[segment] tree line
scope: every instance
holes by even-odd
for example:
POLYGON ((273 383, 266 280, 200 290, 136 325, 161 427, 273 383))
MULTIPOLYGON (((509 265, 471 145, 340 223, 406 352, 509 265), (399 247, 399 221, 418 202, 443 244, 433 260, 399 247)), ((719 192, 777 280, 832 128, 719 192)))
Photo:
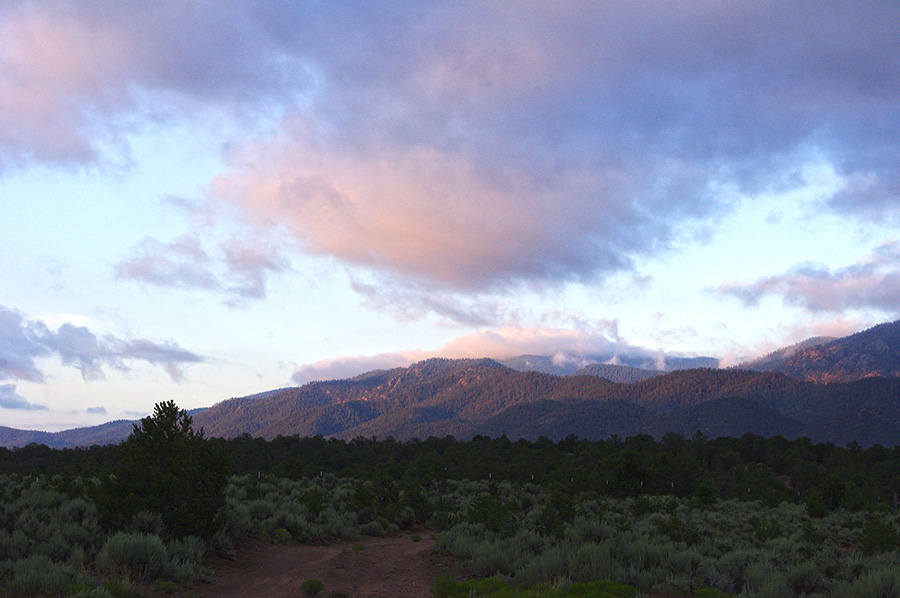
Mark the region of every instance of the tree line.
MULTIPOLYGON (((877 445, 865 450, 853 443, 845 447, 804 439, 767 438, 747 433, 739 438, 706 438, 699 432, 691 438, 669 433, 657 441, 646 435, 590 441, 571 436, 557 442, 542 437, 534 441, 478 436, 464 442, 450 436, 404 441, 359 437, 349 441, 320 437, 280 436, 270 441, 245 435, 232 439, 204 438, 201 433, 185 433, 182 467, 191 472, 192 480, 212 469, 219 475, 266 474, 295 480, 329 474, 368 480, 377 474, 414 481, 425 486, 437 480, 487 479, 555 486, 572 493, 591 493, 618 498, 645 494, 666 495, 708 501, 732 499, 759 500, 768 505, 803 502, 817 513, 842 507, 852 510, 895 507, 900 486, 900 447, 887 448, 877 445)), ((104 479, 125 467, 159 470, 169 461, 153 452, 151 434, 143 430, 120 445, 59 449, 34 444, 16 449, 0 449, 0 474, 58 474, 69 478, 94 476, 104 479)), ((134 496, 148 494, 135 487, 134 496)))

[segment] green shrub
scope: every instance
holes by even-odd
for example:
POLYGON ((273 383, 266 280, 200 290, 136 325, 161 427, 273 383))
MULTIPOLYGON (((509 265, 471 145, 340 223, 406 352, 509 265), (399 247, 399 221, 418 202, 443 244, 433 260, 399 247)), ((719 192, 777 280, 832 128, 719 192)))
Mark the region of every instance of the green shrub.
POLYGON ((314 596, 321 592, 324 588, 324 585, 322 581, 315 579, 306 579, 301 585, 301 590, 304 596, 314 596))
POLYGON ((835 591, 835 596, 841 596, 841 598, 900 598, 900 573, 895 569, 880 569, 850 583, 844 584, 835 591))
POLYGON ((859 545, 860 550, 865 554, 875 554, 900 549, 900 534, 895 526, 884 522, 877 517, 868 521, 863 528, 860 536, 859 545))
POLYGON ((507 574, 512 572, 508 570, 509 559, 498 543, 485 543, 475 547, 472 554, 471 561, 472 572, 479 577, 484 577, 503 573, 507 574))
POLYGON ((457 582, 451 577, 447 575, 439 575, 432 584, 430 590, 431 594, 438 598, 448 598, 457 593, 457 582))
POLYGON ((640 495, 633 499, 630 505, 630 510, 633 516, 638 517, 642 517, 656 511, 656 506, 652 498, 646 495, 640 495))
POLYGON ((480 597, 487 597, 502 594, 509 595, 511 587, 508 583, 495 577, 490 577, 484 579, 474 580, 458 583, 456 587, 455 595, 480 597))
POLYGON ((125 576, 117 579, 107 580, 102 586, 110 594, 115 598, 134 598, 139 596, 139 591, 131 580, 125 576))
POLYGON ((702 538, 702 534, 697 526, 672 513, 667 520, 663 520, 657 523, 657 528, 660 533, 667 536, 674 542, 682 542, 691 547, 702 538))
POLYGON ((752 524, 756 540, 760 542, 766 542, 773 539, 779 538, 782 534, 781 527, 777 521, 771 520, 763 520, 756 518, 751 518, 750 523, 752 524))
POLYGON ((621 568, 616 564, 607 544, 588 543, 579 547, 570 557, 568 563, 568 571, 572 579, 581 582, 588 582, 600 579, 618 578, 622 575, 621 568))
POLYGON ((83 589, 73 593, 68 594, 68 598, 115 598, 109 591, 102 587, 97 588, 83 589))
POLYGON ((274 531, 273 538, 276 543, 283 544, 291 544, 293 540, 291 534, 287 529, 283 528, 279 528, 274 531))
POLYGON ((171 541, 168 545, 167 550, 172 568, 171 575, 172 579, 182 586, 187 587, 193 586, 199 581, 205 581, 211 578, 213 571, 201 564, 206 552, 206 546, 204 542, 195 536, 188 536, 181 539, 171 541))
POLYGON ((45 555, 36 555, 15 562, 12 567, 12 579, 5 586, 2 595, 7 598, 32 598, 38 596, 52 596, 63 595, 68 587, 75 581, 75 573, 56 565, 45 555))
POLYGON ((156 592, 169 593, 173 593, 177 592, 181 588, 178 584, 173 581, 165 579, 157 579, 153 581, 152 587, 156 592))
POLYGON ((632 586, 608 580, 601 580, 588 583, 574 583, 568 586, 564 591, 563 596, 575 598, 591 598, 595 597, 606 598, 634 598, 637 594, 637 589, 632 586))
POLYGON ((169 542, 167 550, 171 562, 176 563, 200 563, 206 555, 206 546, 203 541, 195 536, 189 536, 169 542))
POLYGON ((825 592, 829 587, 829 583, 820 570, 821 569, 811 562, 805 562, 795 567, 788 572, 788 584, 792 590, 794 596, 807 596, 825 592))
POLYGON ((143 582, 148 582, 167 575, 171 572, 171 564, 166 546, 158 536, 120 532, 109 538, 99 552, 96 561, 98 569, 103 573, 110 575, 126 575, 143 582))

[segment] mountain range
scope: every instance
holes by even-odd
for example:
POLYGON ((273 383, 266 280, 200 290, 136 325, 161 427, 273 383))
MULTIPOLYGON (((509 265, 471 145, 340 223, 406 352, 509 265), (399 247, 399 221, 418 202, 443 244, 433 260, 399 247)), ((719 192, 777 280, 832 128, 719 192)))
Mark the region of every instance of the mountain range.
MULTIPOLYGON (((501 362, 488 359, 429 359, 404 368, 374 371, 346 380, 323 381, 226 400, 193 413, 194 424, 204 428, 207 436, 230 438, 243 434, 268 438, 280 435, 318 435, 348 439, 358 436, 403 439, 450 435, 463 439, 481 435, 534 439, 543 436, 555 441, 571 434, 588 439, 648 434, 659 437, 669 432, 692 435, 699 431, 708 437, 753 434, 766 436, 807 437, 817 442, 900 445, 900 321, 880 325, 843 339, 815 338, 730 369, 695 366, 716 363, 709 357, 666 364, 672 369, 666 372, 617 364, 592 363, 541 356, 522 356, 501 362)), ((118 442, 130 433, 133 422, 119 421, 98 426, 53 433, 24 431, 0 427, 0 446, 19 446, 34 442, 56 447, 118 442)))

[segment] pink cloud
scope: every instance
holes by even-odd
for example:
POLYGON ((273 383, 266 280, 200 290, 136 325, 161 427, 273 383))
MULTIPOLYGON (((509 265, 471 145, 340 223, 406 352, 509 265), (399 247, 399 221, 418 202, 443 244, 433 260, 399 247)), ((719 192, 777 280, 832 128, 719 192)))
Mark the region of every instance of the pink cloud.
POLYGON ((508 280, 586 275, 600 263, 609 268, 622 262, 621 245, 631 244, 614 231, 633 217, 633 209, 610 180, 616 174, 602 168, 594 172, 574 166, 545 181, 523 171, 493 172, 467 155, 448 152, 436 147, 342 149, 336 151, 310 141, 307 134, 297 130, 276 148, 258 146, 235 173, 218 178, 213 188, 216 196, 236 203, 260 223, 276 223, 293 233, 308 252, 332 256, 352 264, 379 269, 412 280, 466 290, 483 289, 508 280))
POLYGON ((289 269, 290 263, 281 253, 279 249, 271 245, 257 241, 232 239, 223 244, 224 260, 228 276, 235 281, 235 285, 228 287, 229 291, 248 298, 259 299, 266 298, 266 278, 269 273, 278 273, 289 269))
POLYGON ((219 286, 217 279, 209 271, 211 259, 202 248, 197 237, 185 236, 170 243, 164 243, 152 238, 146 238, 132 250, 132 256, 117 263, 115 267, 115 273, 117 277, 133 279, 161 286, 180 288, 196 288, 211 289, 219 286))
POLYGON ((735 296, 748 305, 754 305, 766 295, 780 296, 788 303, 800 306, 811 312, 841 312, 848 309, 874 309, 897 315, 900 304, 900 245, 893 240, 878 246, 873 253, 862 258, 852 265, 832 270, 822 265, 812 264, 802 264, 783 274, 766 277, 750 283, 732 282, 719 286, 717 291, 722 294, 735 296))
POLYGON ((221 292, 230 296, 229 303, 235 305, 245 299, 264 299, 266 295, 266 284, 268 275, 285 271, 290 268, 290 262, 275 245, 255 239, 230 239, 220 245, 219 255, 211 256, 203 249, 198 238, 191 236, 184 236, 170 243, 164 243, 152 238, 145 239, 132 250, 132 255, 118 262, 114 269, 117 277, 159 286, 189 290, 198 289, 221 292))
MULTIPOLYGON (((617 363, 621 360, 641 363, 647 367, 652 367, 655 361, 666 356, 661 353, 630 344, 616 337, 612 339, 606 334, 598 330, 588 331, 548 327, 509 327, 485 330, 459 337, 434 350, 414 350, 379 354, 375 355, 332 358, 299 367, 293 375, 293 381, 299 384, 316 380, 348 378, 371 370, 404 367, 414 362, 433 357, 456 358, 485 358, 501 359, 523 355, 551 356, 556 363, 573 363, 584 365, 590 362, 599 362, 617 363)), ((610 323, 608 332, 615 332, 615 323, 610 323)))

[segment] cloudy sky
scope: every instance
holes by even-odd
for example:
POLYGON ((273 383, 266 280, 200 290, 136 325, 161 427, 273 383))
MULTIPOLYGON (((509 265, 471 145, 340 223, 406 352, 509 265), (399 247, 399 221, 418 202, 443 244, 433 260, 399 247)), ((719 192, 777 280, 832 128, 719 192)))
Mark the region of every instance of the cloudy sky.
POLYGON ((739 0, 559 2, 271 2, 267 0, 3 0, 0 17, 0 426, 53 430, 145 415, 157 401, 173 399, 184 408, 207 406, 225 398, 437 356, 582 355, 711 355, 732 363, 811 336, 848 334, 900 315, 900 8, 895 0, 739 0))

